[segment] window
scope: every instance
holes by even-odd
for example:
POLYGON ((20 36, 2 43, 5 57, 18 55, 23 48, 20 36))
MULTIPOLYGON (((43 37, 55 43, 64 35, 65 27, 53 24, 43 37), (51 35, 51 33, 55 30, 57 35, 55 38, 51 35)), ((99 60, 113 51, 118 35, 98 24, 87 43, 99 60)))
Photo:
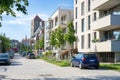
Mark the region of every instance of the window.
POLYGON ((90 46, 91 36, 89 33, 88 35, 88 48, 90 48, 91 44, 90 46))
POLYGON ((75 24, 75 31, 77 34, 77 21, 75 24))
POLYGON ((84 49, 84 35, 82 35, 81 38, 81 48, 84 49))
POLYGON ((91 8, 89 7, 91 7, 91 3, 90 0, 88 0, 88 12, 89 12, 91 8))
POLYGON ((75 4, 77 4, 77 0, 75 0, 75 4))
POLYGON ((84 17, 81 21, 81 31, 84 32, 84 17))
POLYGON ((85 8, 84 3, 83 1, 81 4, 81 16, 85 15, 84 14, 85 9, 83 8, 85 8))
POLYGON ((66 24, 66 15, 65 15, 61 17, 61 24, 66 24))
POLYGON ((75 17, 77 20, 77 8, 76 6, 75 13, 75 17))
POLYGON ((96 32, 94 32, 94 39, 98 38, 97 37, 96 32))
POLYGON ((96 12, 94 12, 93 17, 93 21, 96 21, 97 16, 96 18, 96 12))
POLYGON ((91 23, 91 18, 89 14, 88 19, 88 30, 92 29, 91 28, 91 25, 90 27, 91 23))

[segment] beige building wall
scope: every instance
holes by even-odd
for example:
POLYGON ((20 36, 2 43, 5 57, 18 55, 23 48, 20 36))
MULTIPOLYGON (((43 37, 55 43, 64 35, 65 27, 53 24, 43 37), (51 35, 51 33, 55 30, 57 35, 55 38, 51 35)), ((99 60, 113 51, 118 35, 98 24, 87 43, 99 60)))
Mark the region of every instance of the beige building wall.
POLYGON ((93 11, 92 10, 91 8, 89 12, 88 9, 88 0, 74 0, 74 22, 75 30, 77 30, 77 33, 76 34, 78 38, 77 47, 78 47, 78 51, 81 52, 90 52, 94 50, 91 50, 92 42, 92 41, 94 38, 94 32, 96 32, 96 39, 99 39, 99 34, 97 31, 93 31, 92 28, 92 26, 91 25, 93 21, 94 17, 94 13, 96 12, 96 18, 100 17, 99 16, 97 11, 93 11), (84 1, 84 15, 81 15, 81 5, 84 1), (82 19, 84 19, 84 32, 81 31, 82 19), (89 30, 88 28, 89 24, 88 26, 88 16, 90 16, 90 27, 91 27, 89 30), (90 41, 89 39, 90 43, 89 44, 88 40, 88 35, 90 35, 90 41), (80 43, 84 43, 84 48, 81 47, 82 44, 80 43), (84 36, 84 41, 82 41, 81 37, 84 36), (77 24, 77 29, 76 28, 76 22, 77 24), (76 10, 77 7, 77 12, 76 10))
POLYGON ((118 37, 120 34, 120 22, 119 24, 120 18, 120 13, 116 13, 120 11, 120 0, 74 0, 74 24, 76 32, 76 34, 78 38, 77 44, 78 50, 78 52, 91 52, 98 53, 98 54, 102 61, 109 62, 119 62, 120 60, 120 47, 117 45, 120 45, 120 39, 118 37), (94 39, 98 39, 98 41, 96 42, 92 42, 96 40, 94 39), (81 27, 85 26, 84 27, 84 28, 81 27))
MULTIPOLYGON (((67 26, 70 21, 73 21, 73 15, 75 14, 73 13, 73 9, 64 9, 64 8, 59 8, 50 16, 49 20, 46 22, 51 23, 51 25, 48 24, 50 28, 51 27, 51 31, 48 32, 47 30, 46 31, 47 31, 47 35, 49 32, 56 30, 59 26, 65 31, 64 33, 66 33, 68 31, 67 26)), ((70 48, 70 45, 67 42, 64 44, 63 49, 65 50, 65 49, 69 49, 70 48)), ((57 48, 53 48, 53 50, 55 52, 57 51, 57 48)), ((47 42, 46 45, 50 44, 47 42)), ((49 35, 48 35, 49 36, 49 35)), ((47 40, 48 41, 48 40, 47 40)))

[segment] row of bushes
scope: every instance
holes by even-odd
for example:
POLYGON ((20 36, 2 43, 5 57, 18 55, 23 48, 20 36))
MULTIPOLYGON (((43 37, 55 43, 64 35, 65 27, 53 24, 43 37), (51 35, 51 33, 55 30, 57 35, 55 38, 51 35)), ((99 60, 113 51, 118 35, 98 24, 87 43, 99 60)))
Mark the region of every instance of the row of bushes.
POLYGON ((44 52, 42 56, 39 58, 42 59, 50 63, 60 66, 64 66, 65 67, 66 66, 70 66, 70 64, 68 60, 58 60, 56 59, 54 54, 52 54, 52 51, 46 51, 48 52, 44 52))

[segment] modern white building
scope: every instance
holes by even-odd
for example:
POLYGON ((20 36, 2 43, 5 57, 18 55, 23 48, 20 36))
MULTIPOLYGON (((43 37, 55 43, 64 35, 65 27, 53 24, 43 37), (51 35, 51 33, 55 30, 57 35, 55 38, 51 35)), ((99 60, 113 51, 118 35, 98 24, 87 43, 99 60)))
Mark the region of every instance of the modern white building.
POLYGON ((120 11, 120 0, 74 0, 74 24, 76 32, 76 33, 78 37, 77 45, 79 53, 80 52, 85 52, 90 53, 88 52, 93 52, 97 54, 101 62, 120 62, 120 11))
MULTIPOLYGON (((47 24, 45 30, 45 50, 47 50, 52 49, 55 53, 57 50, 57 48, 50 46, 50 42, 49 44, 50 39, 50 35, 51 31, 55 31, 60 25, 61 28, 64 32, 65 34, 67 31, 67 26, 70 21, 73 21, 73 15, 74 17, 73 13, 73 9, 67 9, 63 7, 59 7, 50 17, 46 23, 47 24)), ((64 50, 70 47, 66 41, 64 44, 63 50, 64 48, 64 50)))

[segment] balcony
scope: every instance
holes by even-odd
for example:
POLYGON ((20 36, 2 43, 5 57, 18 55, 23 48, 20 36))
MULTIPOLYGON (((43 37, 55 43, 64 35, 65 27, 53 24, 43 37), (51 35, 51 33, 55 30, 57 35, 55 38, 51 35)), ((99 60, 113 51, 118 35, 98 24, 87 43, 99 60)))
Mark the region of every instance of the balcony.
POLYGON ((118 28, 120 28, 120 21, 119 23, 120 19, 120 15, 115 15, 109 14, 111 15, 108 15, 104 17, 98 19, 92 23, 92 29, 98 31, 103 31, 112 30, 118 28))
POLYGON ((117 6, 120 5, 120 0, 93 0, 92 5, 92 9, 95 10, 107 10, 117 6))
POLYGON ((51 26, 50 25, 46 28, 46 32, 51 32, 51 26))
POLYGON ((120 52, 120 40, 106 40, 108 41, 100 42, 93 43, 92 48, 93 51, 96 52, 120 52))

